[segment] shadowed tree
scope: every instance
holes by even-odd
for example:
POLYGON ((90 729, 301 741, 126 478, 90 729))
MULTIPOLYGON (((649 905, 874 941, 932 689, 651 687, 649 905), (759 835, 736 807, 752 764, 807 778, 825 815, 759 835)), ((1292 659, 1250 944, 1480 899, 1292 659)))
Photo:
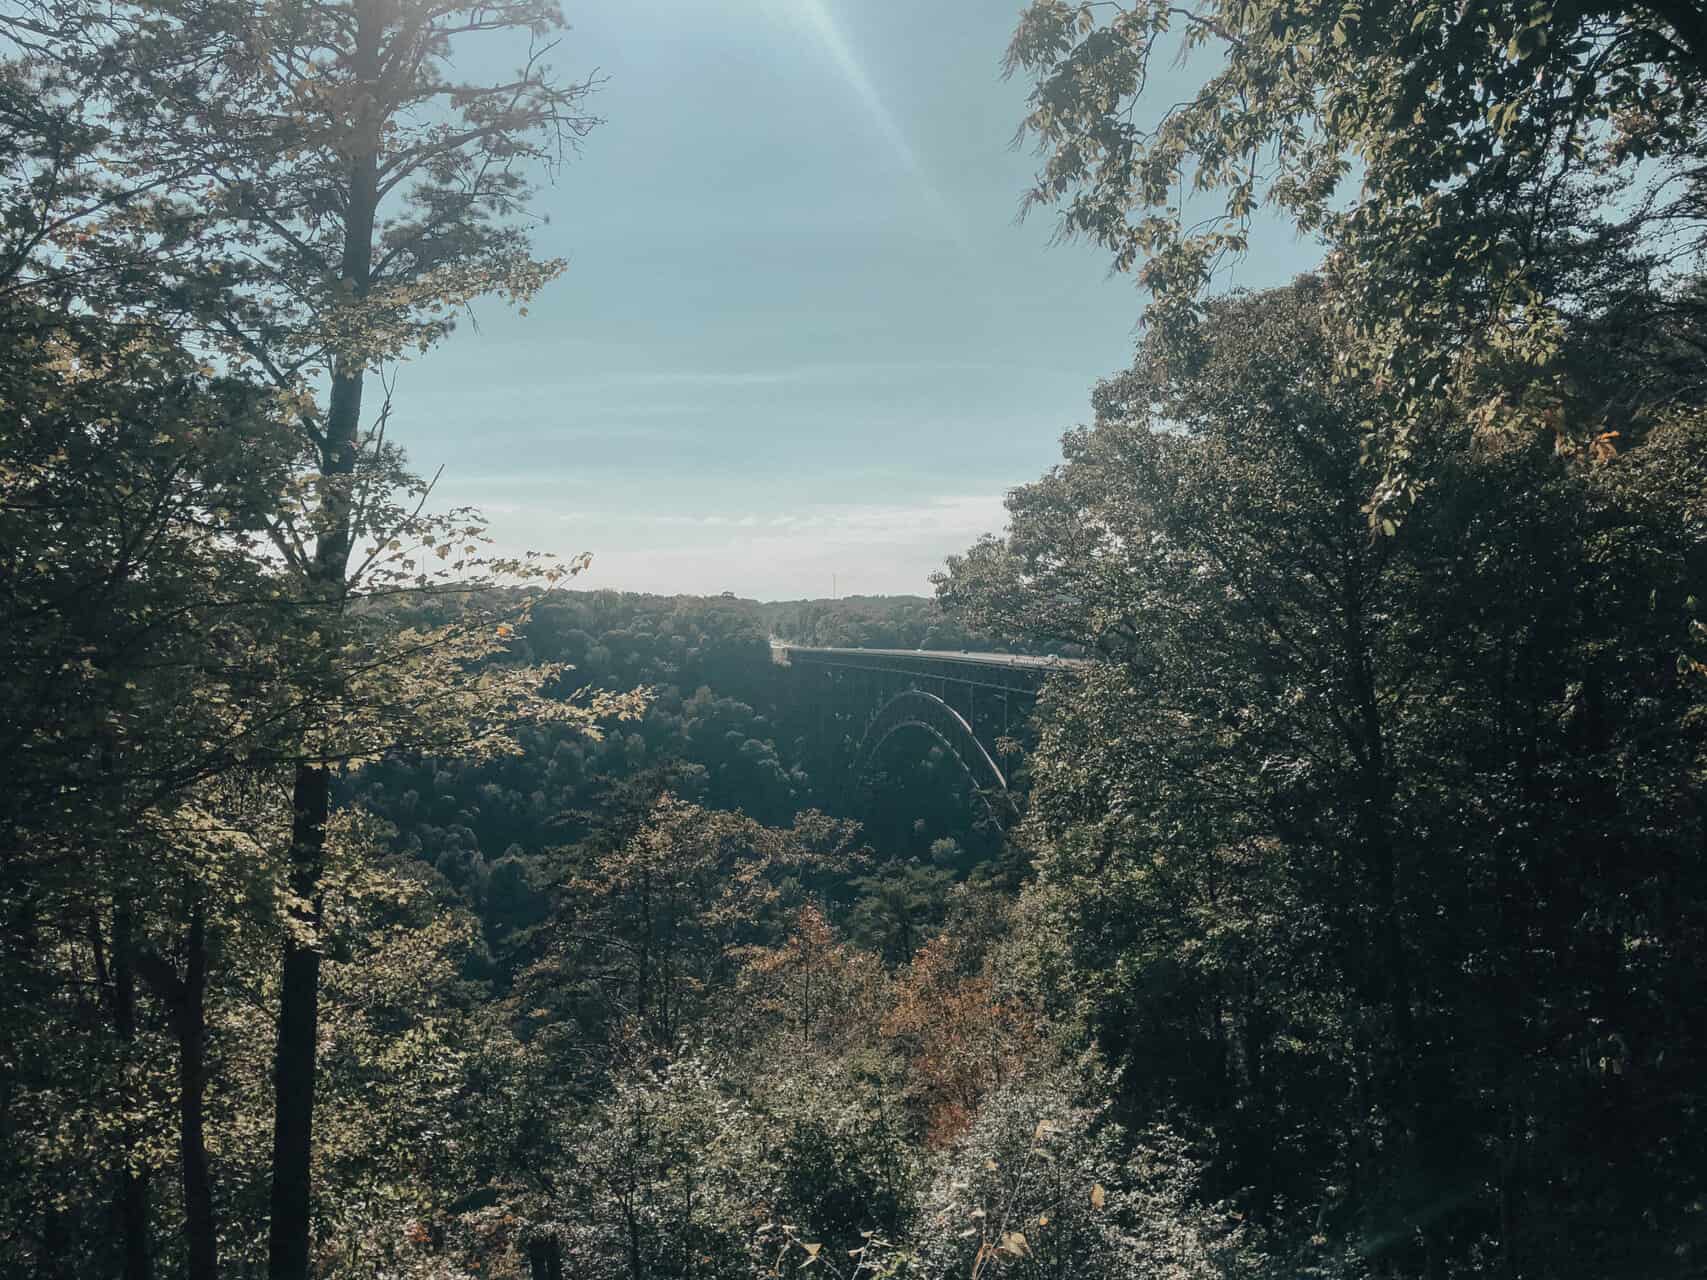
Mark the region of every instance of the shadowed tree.
POLYGON ((1691 1215, 1702 1037, 1665 1013, 1700 979, 1700 730, 1690 590, 1706 555, 1694 509, 1707 453, 1699 410, 1674 411, 1620 452, 1575 453, 1442 418, 1427 435, 1434 484, 1393 535, 1371 539, 1362 511, 1361 423, 1392 408, 1377 390, 1334 375, 1335 327, 1317 282, 1213 302, 1187 335, 1151 334, 1131 371, 1098 387, 1095 427, 1068 434, 1063 465, 1010 496, 1011 533, 953 560, 939 590, 974 626, 1077 639, 1099 658, 1046 698, 1029 817, 1040 967, 1064 953, 1065 993, 1120 1072, 1128 1115, 1186 1117, 1200 1127, 1210 1194, 1234 1194, 1264 1228, 1341 1244, 1401 1274, 1450 1275, 1484 1257, 1496 1275, 1688 1275, 1701 1237, 1691 1215))
MULTIPOLYGON (((154 305, 187 323, 226 361, 271 383, 282 411, 296 426, 299 470, 268 536, 293 575, 315 647, 337 650, 354 584, 377 572, 401 586, 417 552, 461 565, 472 558, 478 527, 443 528, 413 549, 393 539, 358 553, 356 538, 397 483, 382 410, 364 425, 364 393, 375 370, 446 336, 460 307, 489 292, 522 301, 563 266, 533 259, 523 225, 529 170, 553 165, 595 122, 582 107, 590 84, 556 80, 546 60, 564 23, 551 0, 480 4, 378 0, 327 3, 207 5, 193 1, 150 8, 126 31, 122 49, 130 82, 113 92, 115 131, 171 158, 175 219, 128 231, 140 244, 172 247, 154 305), (524 50, 513 73, 466 81, 452 68, 493 60, 481 37, 521 36, 524 50)), ((310 1160, 319 957, 315 935, 333 756, 307 747, 296 763, 291 885, 299 919, 286 944, 279 1024, 271 1249, 273 1277, 303 1277, 309 1266, 310 1160)), ((344 677, 335 661, 302 670, 309 721, 333 713, 344 677)))

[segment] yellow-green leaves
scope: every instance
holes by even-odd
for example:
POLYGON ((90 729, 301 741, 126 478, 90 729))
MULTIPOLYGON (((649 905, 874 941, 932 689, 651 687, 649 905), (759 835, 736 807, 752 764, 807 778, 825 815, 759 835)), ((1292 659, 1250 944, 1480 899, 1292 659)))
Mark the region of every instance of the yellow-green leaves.
MULTIPOLYGON (((1042 164, 1023 207, 1056 210, 1062 234, 1090 239, 1148 290, 1151 327, 1190 326, 1197 300, 1228 282, 1225 269, 1246 247, 1249 222, 1265 208, 1331 247, 1330 270, 1343 288, 1344 321, 1364 360, 1391 376, 1392 408, 1375 427, 1367 497, 1372 529, 1403 517, 1424 483, 1410 438, 1435 431, 1443 401, 1473 402, 1480 382, 1520 361, 1544 378, 1559 354, 1546 332, 1582 301, 1572 290, 1628 255, 1698 253, 1707 242, 1707 222, 1681 190, 1701 181, 1707 51, 1678 38, 1663 7, 1563 8, 1548 0, 1507 0, 1465 7, 1426 0, 1381 4, 1223 0, 1183 8, 1166 0, 1077 8, 1049 0, 1027 6, 1009 47, 1008 66, 1034 78, 1023 128, 1042 144, 1042 164), (1180 101, 1152 97, 1152 79, 1185 50, 1200 78, 1180 101), (1182 203, 1182 186, 1213 198, 1182 203), (1622 245, 1602 236, 1617 225, 1622 245)), ((1595 433, 1587 422, 1572 432, 1580 443, 1595 433)))

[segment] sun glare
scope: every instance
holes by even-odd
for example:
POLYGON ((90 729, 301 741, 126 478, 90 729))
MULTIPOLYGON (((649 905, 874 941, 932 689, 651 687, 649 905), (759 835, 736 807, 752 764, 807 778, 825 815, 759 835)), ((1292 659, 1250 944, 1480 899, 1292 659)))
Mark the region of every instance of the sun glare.
POLYGON ((787 7, 821 45, 864 110, 868 118, 901 164, 914 178, 942 231, 961 248, 967 248, 967 239, 961 220, 937 187, 912 141, 893 114, 880 91, 867 72, 825 0, 799 0, 787 7))

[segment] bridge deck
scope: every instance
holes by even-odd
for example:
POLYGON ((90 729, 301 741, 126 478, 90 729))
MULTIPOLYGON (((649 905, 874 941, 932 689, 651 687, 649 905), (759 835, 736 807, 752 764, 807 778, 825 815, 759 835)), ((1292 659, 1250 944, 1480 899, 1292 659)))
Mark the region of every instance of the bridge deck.
POLYGON ((1060 657, 944 650, 856 648, 808 646, 772 641, 772 649, 782 653, 834 657, 898 660, 924 664, 950 663, 968 666, 1047 671, 1086 666, 1086 660, 1060 657))

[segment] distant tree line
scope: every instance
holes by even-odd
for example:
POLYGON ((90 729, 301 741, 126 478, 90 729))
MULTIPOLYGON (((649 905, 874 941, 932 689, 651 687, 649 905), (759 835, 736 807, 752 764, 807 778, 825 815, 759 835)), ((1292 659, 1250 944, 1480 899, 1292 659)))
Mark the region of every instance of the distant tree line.
POLYGON ((953 650, 988 650, 1003 645, 1000 639, 973 631, 941 609, 933 599, 906 596, 851 596, 838 599, 772 603, 759 606, 771 634, 780 639, 813 646, 953 650))

